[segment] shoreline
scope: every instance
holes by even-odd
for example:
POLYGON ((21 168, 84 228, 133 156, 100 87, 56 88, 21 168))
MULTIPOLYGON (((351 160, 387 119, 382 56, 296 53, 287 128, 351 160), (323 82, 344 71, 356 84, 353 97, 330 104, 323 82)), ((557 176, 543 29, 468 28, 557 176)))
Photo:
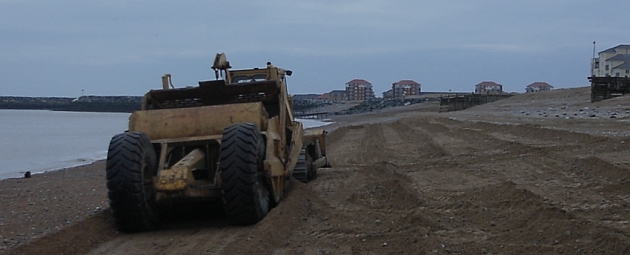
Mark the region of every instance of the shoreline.
POLYGON ((31 177, 30 178, 34 177, 34 176, 46 174, 54 172, 67 170, 75 168, 78 168, 90 165, 95 164, 101 161, 105 162, 106 161, 106 157, 102 158, 101 158, 88 161, 84 163, 80 163, 72 165, 64 166, 61 167, 42 170, 29 170, 16 172, 22 176, 14 177, 0 177, 0 181, 12 179, 28 179, 28 178, 24 176, 28 173, 26 172, 30 173, 31 177))
POLYGON ((85 157, 80 157, 73 159, 62 161, 48 162, 52 165, 58 165, 58 166, 46 168, 42 169, 43 168, 22 168, 22 170, 11 172, 4 172, 0 173, 0 181, 10 179, 22 179, 29 171, 32 176, 39 175, 54 172, 61 171, 69 169, 76 168, 89 165, 94 164, 100 161, 105 161, 107 157, 106 153, 102 155, 87 158, 85 157))
POLYGON ((58 231, 96 214, 109 207, 108 203, 105 176, 105 159, 90 164, 37 174, 32 174, 31 178, 12 178, 0 180, 0 201, 8 210, 0 210, 0 251, 7 250, 20 244, 28 242, 58 231))

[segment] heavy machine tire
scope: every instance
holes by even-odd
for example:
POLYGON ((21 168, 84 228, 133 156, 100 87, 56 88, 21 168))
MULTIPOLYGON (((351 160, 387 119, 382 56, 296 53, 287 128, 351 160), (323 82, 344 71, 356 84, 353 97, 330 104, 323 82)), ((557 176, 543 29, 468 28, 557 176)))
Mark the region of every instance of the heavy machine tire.
POLYGON ((153 184, 153 177, 157 175, 157 161, 155 151, 147 135, 141 132, 125 132, 114 136, 110 142, 106 165, 106 175, 109 201, 111 210, 116 223, 120 231, 127 232, 133 232, 149 230, 154 228, 158 220, 155 197, 155 190, 153 184))
POLYGON ((309 181, 314 179, 317 178, 317 172, 318 168, 313 166, 313 158, 309 152, 311 152, 312 151, 307 151, 307 163, 311 166, 309 170, 308 172, 307 170, 309 181))
POLYGON ((221 145, 219 169, 222 182, 221 186, 223 194, 223 200, 227 216, 233 225, 249 225, 254 224, 262 220, 269 210, 269 192, 263 169, 264 152, 265 145, 264 140, 255 124, 249 123, 242 123, 229 126, 224 130, 221 145))
POLYGON ((301 150, 296 165, 292 174, 292 177, 301 182, 306 183, 316 178, 317 174, 317 169, 314 168, 312 164, 313 159, 311 155, 310 147, 305 145, 301 150))

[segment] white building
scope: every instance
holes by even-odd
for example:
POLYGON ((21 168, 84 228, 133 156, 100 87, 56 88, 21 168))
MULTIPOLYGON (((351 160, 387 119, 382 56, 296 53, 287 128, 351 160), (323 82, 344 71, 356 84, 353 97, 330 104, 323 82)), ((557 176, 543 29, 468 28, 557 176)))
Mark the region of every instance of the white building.
POLYGON ((484 81, 474 86, 476 87, 475 88, 475 94, 503 94, 503 87, 502 85, 492 81, 484 81))
POLYGON ((630 45, 618 45, 618 46, 599 52, 597 57, 592 60, 592 69, 591 76, 603 77, 607 76, 618 77, 630 77, 630 45))
POLYGON ((552 90, 553 88, 554 87, 545 82, 534 82, 526 87, 526 93, 531 93, 535 92, 552 90))

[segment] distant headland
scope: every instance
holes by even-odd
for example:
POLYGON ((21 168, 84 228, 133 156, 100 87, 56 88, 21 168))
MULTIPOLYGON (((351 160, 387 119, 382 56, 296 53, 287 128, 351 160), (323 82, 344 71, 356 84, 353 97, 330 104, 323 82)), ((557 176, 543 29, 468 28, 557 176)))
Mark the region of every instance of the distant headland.
POLYGON ((141 109, 142 96, 82 96, 77 98, 55 97, 26 97, 4 96, 0 96, 0 109, 18 109, 41 110, 67 111, 90 112, 126 112, 130 113, 141 109))

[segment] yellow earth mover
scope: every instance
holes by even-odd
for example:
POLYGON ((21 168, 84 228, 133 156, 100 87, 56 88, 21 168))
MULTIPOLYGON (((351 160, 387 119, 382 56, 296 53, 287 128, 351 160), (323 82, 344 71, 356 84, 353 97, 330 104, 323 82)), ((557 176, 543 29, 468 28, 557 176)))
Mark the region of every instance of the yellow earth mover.
POLYGON ((221 199, 231 224, 246 225, 258 223, 270 209, 279 203, 289 179, 293 177, 303 182, 307 182, 315 177, 318 168, 329 166, 326 158, 325 131, 321 129, 304 131, 302 124, 294 120, 292 98, 287 94, 286 79, 293 72, 267 64, 266 68, 257 68, 242 70, 233 70, 222 52, 216 56, 213 66, 216 80, 200 81, 197 87, 173 88, 169 74, 162 77, 163 89, 149 91, 144 97, 142 109, 133 113, 130 118, 128 131, 114 136, 109 145, 106 169, 108 194, 112 213, 119 229, 126 232, 149 230, 155 227, 161 205, 178 202, 221 199))

